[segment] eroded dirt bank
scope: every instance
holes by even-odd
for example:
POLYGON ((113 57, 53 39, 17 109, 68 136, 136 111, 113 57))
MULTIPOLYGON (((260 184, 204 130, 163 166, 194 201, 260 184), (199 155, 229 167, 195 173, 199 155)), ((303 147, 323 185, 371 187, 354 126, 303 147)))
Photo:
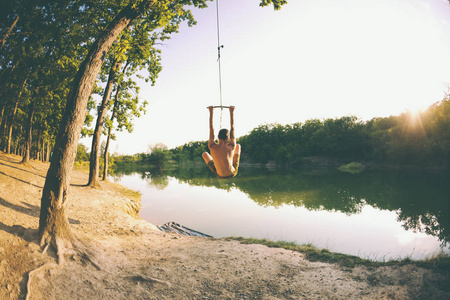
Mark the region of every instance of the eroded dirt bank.
POLYGON ((21 166, 19 157, 0 153, 0 299, 95 299, 449 299, 448 275, 436 269, 419 267, 413 264, 373 268, 362 266, 347 268, 334 264, 307 261, 301 253, 258 245, 245 245, 233 241, 182 236, 158 232, 154 226, 132 215, 141 204, 130 197, 126 197, 120 187, 110 182, 102 183, 102 189, 94 189, 84 186, 87 182, 87 175, 78 171, 73 172, 67 213, 73 232, 94 251, 101 265, 101 270, 78 259, 67 259, 65 265, 57 266, 54 252, 50 251, 43 255, 37 243, 37 234, 40 200, 48 164, 32 161, 32 167, 21 166))

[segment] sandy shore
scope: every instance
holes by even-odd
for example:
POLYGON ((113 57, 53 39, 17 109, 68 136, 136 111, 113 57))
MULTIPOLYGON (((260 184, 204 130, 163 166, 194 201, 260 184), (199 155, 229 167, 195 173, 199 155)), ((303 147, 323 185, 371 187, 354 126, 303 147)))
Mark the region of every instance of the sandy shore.
POLYGON ((57 265, 55 253, 51 250, 43 254, 38 245, 38 224, 40 200, 48 164, 33 161, 30 168, 20 164, 20 157, 0 153, 0 299, 266 299, 450 299, 449 274, 435 268, 426 268, 411 264, 377 267, 358 266, 350 268, 335 264, 309 261, 299 252, 257 245, 246 245, 221 239, 190 237, 160 232, 152 225, 137 216, 141 201, 114 183, 102 181, 102 189, 94 189, 84 186, 87 182, 87 175, 79 171, 73 171, 67 213, 73 232, 95 252, 101 266, 100 270, 76 257, 66 260, 65 265, 57 265))

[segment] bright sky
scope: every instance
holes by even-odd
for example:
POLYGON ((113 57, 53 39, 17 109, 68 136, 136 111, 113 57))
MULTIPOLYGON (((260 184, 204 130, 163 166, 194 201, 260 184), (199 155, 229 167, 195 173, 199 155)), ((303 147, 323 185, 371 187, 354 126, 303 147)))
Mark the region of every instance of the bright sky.
MULTIPOLYGON (((220 41, 224 46, 221 53, 223 105, 236 105, 235 120, 237 137, 247 134, 261 124, 277 122, 284 125, 316 118, 321 119, 355 115, 364 120, 398 114, 410 109, 420 109, 442 99, 450 81, 450 3, 445 0, 292 0, 279 11, 259 7, 260 0, 219 0, 220 41)), ((193 11, 198 24, 191 28, 185 26, 161 47, 163 69, 155 86, 142 82, 140 97, 149 101, 148 113, 136 121, 134 133, 118 133, 118 141, 110 147, 111 152, 126 154, 146 152, 150 144, 162 143, 172 148, 191 141, 208 140, 208 116, 207 105, 220 105, 217 51, 216 5, 212 1, 209 8, 193 11)), ((229 127, 228 111, 224 110, 223 126, 229 127)), ((215 132, 220 128, 216 121, 215 132)))

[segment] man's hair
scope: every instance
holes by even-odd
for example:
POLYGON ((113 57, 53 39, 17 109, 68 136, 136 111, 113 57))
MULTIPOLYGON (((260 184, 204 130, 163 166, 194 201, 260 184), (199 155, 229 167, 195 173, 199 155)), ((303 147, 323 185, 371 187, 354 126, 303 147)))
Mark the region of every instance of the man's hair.
POLYGON ((228 129, 221 129, 218 134, 218 138, 224 140, 228 139, 228 129))

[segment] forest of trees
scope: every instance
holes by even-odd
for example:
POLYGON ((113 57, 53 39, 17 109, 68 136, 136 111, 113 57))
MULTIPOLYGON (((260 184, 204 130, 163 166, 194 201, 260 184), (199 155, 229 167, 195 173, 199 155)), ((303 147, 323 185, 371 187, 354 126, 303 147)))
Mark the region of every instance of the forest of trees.
POLYGON ((154 83, 160 70, 160 50, 155 46, 177 32, 181 22, 187 22, 190 26, 196 22, 187 6, 206 7, 205 1, 126 1, 114 0, 101 2, 65 0, 44 0, 40 1, 23 0, 4 2, 0 14, 0 31, 2 39, 0 46, 0 147, 8 153, 15 153, 23 156, 22 163, 28 164, 31 157, 51 162, 42 193, 39 226, 40 243, 44 250, 50 245, 57 246, 58 260, 62 263, 65 254, 77 250, 83 256, 87 256, 83 246, 71 233, 64 208, 66 204, 71 173, 84 123, 94 120, 89 114, 91 108, 98 113, 91 146, 89 184, 93 187, 98 186, 100 136, 104 125, 108 130, 108 142, 111 137, 111 128, 132 130, 132 117, 140 115, 146 103, 139 103, 138 88, 133 80, 134 76, 140 76, 147 81, 154 83), (94 100, 94 93, 100 93, 102 100, 97 104, 94 100))
MULTIPOLYGON (((189 8, 206 8, 208 0, 115 0, 99 1, 77 0, 18 0, 1 2, 0 18, 0 150, 23 156, 22 163, 27 164, 33 158, 51 162, 43 188, 39 221, 39 239, 44 251, 51 245, 57 248, 59 262, 64 261, 64 254, 77 252, 84 258, 89 257, 80 242, 71 233, 65 211, 72 169, 84 123, 93 121, 90 111, 96 112, 95 130, 83 134, 92 134, 89 180, 88 185, 94 187, 98 186, 100 137, 105 129, 107 136, 104 165, 107 166, 109 138, 113 138, 112 130, 132 130, 132 117, 138 116, 144 111, 145 101, 139 103, 138 87, 133 78, 141 76, 147 81, 155 82, 161 69, 159 44, 177 32, 181 23, 185 22, 190 26, 196 23, 189 8), (94 96, 100 94, 101 100, 97 103, 94 96)), ((287 0, 261 0, 260 6, 272 5, 277 10, 287 0)))
MULTIPOLYGON (((74 76, 101 29, 106 26, 121 9, 126 7, 126 1, 110 1, 111 9, 85 1, 16 1, 10 2, 2 14, 0 28, 3 35, 0 58, 0 149, 6 152, 23 156, 26 163, 30 158, 49 161, 55 141, 74 76)), ((156 46, 177 31, 180 22, 185 21, 194 24, 191 13, 174 5, 165 14, 177 13, 165 21, 166 15, 154 16, 163 19, 157 24, 150 24, 147 18, 126 27, 107 53, 103 53, 101 68, 86 107, 85 127, 82 132, 82 136, 92 136, 90 184, 97 185, 100 136, 105 133, 108 141, 114 137, 113 130, 133 130, 133 119, 145 112, 146 101, 140 100, 136 77, 154 84, 162 67, 160 63, 160 51, 156 46), (95 117, 94 129, 88 129, 95 117)))
POLYGON ((450 156, 450 98, 446 97, 445 99, 432 105, 426 110, 422 112, 408 112, 395 116, 374 118, 368 121, 364 122, 353 116, 322 120, 314 119, 305 122, 288 125, 273 124, 261 125, 239 139, 244 153, 248 154, 249 161, 261 163, 274 162, 281 165, 295 166, 304 164, 308 157, 322 157, 342 163, 354 161, 367 162, 382 164, 424 167, 448 167, 450 156))
MULTIPOLYGON (((261 125, 254 129, 248 134, 237 139, 242 147, 242 161, 252 163, 274 163, 280 166, 289 167, 300 167, 312 163, 341 164, 355 161, 364 163, 381 164, 396 166, 410 166, 422 168, 448 168, 450 157, 450 96, 446 96, 442 101, 437 102, 424 111, 420 112, 407 112, 398 116, 380 117, 364 122, 353 116, 345 116, 340 118, 323 120, 313 119, 300 123, 284 125, 276 124, 267 124, 261 125)), ((202 162, 201 154, 208 150, 207 141, 191 142, 173 149, 165 147, 157 147, 155 154, 151 151, 131 157, 118 157, 118 162, 122 161, 130 163, 138 161, 157 162, 160 166, 172 161, 182 165, 191 162, 202 162)))

